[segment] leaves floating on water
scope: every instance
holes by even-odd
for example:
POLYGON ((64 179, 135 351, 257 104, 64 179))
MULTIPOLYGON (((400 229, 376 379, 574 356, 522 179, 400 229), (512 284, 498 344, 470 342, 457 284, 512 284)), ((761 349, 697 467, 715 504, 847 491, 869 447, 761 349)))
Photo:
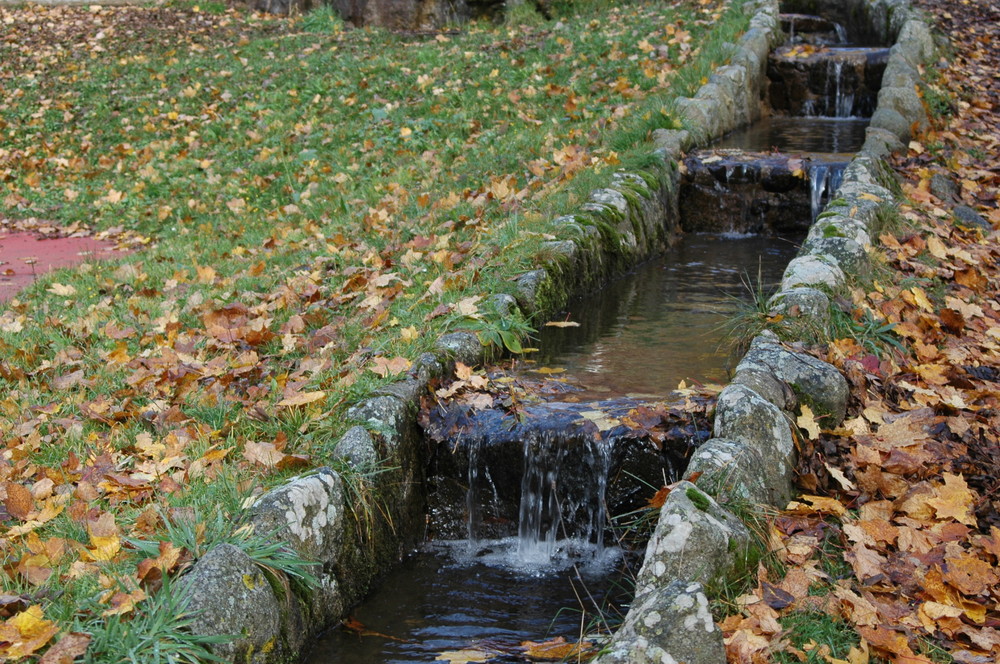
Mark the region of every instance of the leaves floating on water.
POLYGON ((545 323, 545 327, 565 328, 576 327, 580 327, 580 323, 573 321, 552 321, 545 323))
POLYGON ((594 644, 588 641, 574 642, 567 642, 564 637, 557 637, 544 642, 525 641, 521 644, 528 658, 537 661, 559 661, 571 658, 578 659, 588 659, 597 653, 594 644))
POLYGON ((466 664, 483 662, 487 662, 496 656, 495 653, 486 652, 481 650, 473 649, 464 649, 455 651, 443 651, 434 661, 442 661, 451 664, 466 664))

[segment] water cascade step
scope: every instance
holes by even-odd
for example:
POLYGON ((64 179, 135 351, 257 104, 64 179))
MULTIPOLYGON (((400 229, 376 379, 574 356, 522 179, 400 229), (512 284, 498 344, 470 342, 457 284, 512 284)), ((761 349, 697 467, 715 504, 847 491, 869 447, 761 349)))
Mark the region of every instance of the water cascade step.
POLYGON ((707 419, 693 416, 676 407, 620 397, 598 402, 542 402, 521 407, 515 414, 502 405, 477 410, 457 401, 427 411, 423 423, 427 437, 438 442, 431 469, 434 487, 430 495, 430 526, 434 539, 468 539, 473 548, 480 542, 516 536, 521 563, 544 563, 555 553, 556 542, 564 539, 582 547, 603 547, 607 516, 621 515, 641 507, 651 487, 676 479, 691 449, 709 434, 707 419), (630 423, 640 420, 650 427, 640 429, 630 423))
POLYGON ((798 44, 810 44, 816 46, 844 45, 848 44, 847 31, 843 25, 823 17, 805 14, 783 13, 780 17, 782 28, 789 36, 787 43, 791 45, 798 44))
POLYGON ((844 156, 815 153, 804 156, 725 149, 694 151, 685 160, 679 200, 681 226, 687 232, 710 232, 768 234, 801 233, 807 230, 821 205, 827 201, 849 159, 844 156))
POLYGON ((769 56, 767 71, 769 82, 769 103, 775 112, 796 116, 810 116, 843 118, 870 117, 874 111, 882 78, 889 56, 889 49, 870 47, 818 47, 807 44, 781 46, 769 56))

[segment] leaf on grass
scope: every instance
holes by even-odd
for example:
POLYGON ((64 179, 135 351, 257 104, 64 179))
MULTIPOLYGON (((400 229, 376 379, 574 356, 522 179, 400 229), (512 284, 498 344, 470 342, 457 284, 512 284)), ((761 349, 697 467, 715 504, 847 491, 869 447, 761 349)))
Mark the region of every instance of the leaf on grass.
POLYGON ((88 520, 87 526, 90 542, 90 547, 88 551, 90 558, 95 561, 110 561, 117 555, 121 548, 121 541, 119 535, 119 530, 116 524, 114 515, 109 512, 102 512, 98 518, 88 520))
POLYGON ((300 406, 315 402, 324 398, 326 394, 324 391, 311 391, 309 392, 294 392, 287 395, 277 404, 280 407, 291 407, 300 406))
POLYGON ((51 647, 45 653, 37 664, 72 664, 74 659, 85 654, 92 638, 89 634, 77 632, 70 632, 65 634, 51 647))
POLYGON ((12 482, 6 482, 4 486, 6 493, 6 497, 4 501, 4 506, 9 514, 19 520, 25 520, 34 508, 34 500, 30 490, 18 483, 12 482))
POLYGON ((58 283, 54 283, 46 290, 49 292, 59 296, 71 296, 77 293, 76 288, 71 285, 65 285, 58 283))
POLYGON ((243 454, 244 458, 252 463, 268 467, 276 467, 283 459, 286 455, 275 447, 274 443, 260 443, 249 441, 244 444, 243 454))
POLYGON ((399 356, 392 358, 388 358, 380 356, 373 359, 369 369, 377 375, 383 378, 396 375, 408 370, 413 365, 410 361, 404 357, 399 356))
POLYGON ((12 659, 26 657, 36 652, 47 644, 59 631, 58 625, 54 622, 45 619, 41 606, 33 605, 0 625, 0 659, 8 658, 12 659))

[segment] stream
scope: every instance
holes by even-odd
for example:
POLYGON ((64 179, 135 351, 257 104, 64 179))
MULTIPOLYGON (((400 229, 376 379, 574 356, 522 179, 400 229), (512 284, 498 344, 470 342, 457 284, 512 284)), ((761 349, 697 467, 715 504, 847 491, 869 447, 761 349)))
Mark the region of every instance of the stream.
MULTIPOLYGON (((570 643, 599 630, 598 615, 621 616, 631 598, 630 571, 642 552, 621 549, 605 518, 615 512, 610 487, 633 469, 669 454, 666 444, 615 437, 615 426, 638 412, 643 417, 685 417, 682 408, 666 415, 664 401, 680 384, 725 382, 729 360, 725 325, 741 302, 752 303, 770 293, 796 252, 803 231, 837 189, 843 168, 864 141, 868 114, 884 68, 885 49, 846 46, 845 29, 830 21, 802 15, 787 15, 795 40, 771 55, 771 107, 791 115, 772 115, 687 156, 688 173, 701 166, 693 200, 694 224, 731 232, 687 232, 665 253, 597 292, 574 300, 554 320, 572 325, 539 328, 536 351, 513 374, 557 376, 573 388, 513 413, 492 406, 482 411, 459 405, 456 417, 473 429, 456 426, 453 440, 439 439, 431 494, 439 491, 439 507, 429 509, 429 531, 439 536, 395 569, 347 621, 316 642, 307 664, 397 664, 421 662, 525 662, 522 642, 564 638, 570 643), (530 415, 541 411, 550 428, 532 426, 530 415), (748 222, 760 234, 741 232, 748 222), (781 206, 787 217, 770 214, 781 206)), ((621 509, 633 510, 662 483, 657 469, 633 491, 640 499, 621 509)))

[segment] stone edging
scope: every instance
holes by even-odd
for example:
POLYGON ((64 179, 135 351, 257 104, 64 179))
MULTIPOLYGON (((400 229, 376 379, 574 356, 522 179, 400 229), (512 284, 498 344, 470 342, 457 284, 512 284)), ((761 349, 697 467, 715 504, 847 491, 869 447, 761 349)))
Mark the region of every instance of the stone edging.
MULTIPOLYGON (((771 332, 757 336, 718 399, 712 437, 697 449, 688 467, 688 474, 701 473, 696 484, 681 482, 667 497, 637 580, 637 596, 622 626, 596 664, 661 663, 714 664, 727 661, 722 636, 710 618, 703 583, 730 572, 750 538, 742 524, 707 494, 752 504, 784 505, 791 496, 796 452, 792 431, 794 412, 800 404, 807 404, 831 428, 843 421, 849 392, 847 382, 834 367, 806 354, 786 350, 771 332)), ((927 116, 918 94, 918 66, 931 60, 935 49, 928 25, 905 1, 877 0, 861 4, 872 20, 896 37, 865 144, 848 168, 836 196, 812 226, 798 257, 791 261, 770 304, 787 315, 828 316, 830 301, 826 291, 842 284, 848 274, 858 274, 866 267, 873 229, 882 206, 899 203, 893 192, 883 185, 887 167, 880 159, 903 145, 914 126, 926 126, 927 116)))
MULTIPOLYGON (((218 545, 201 558, 182 580, 198 634, 232 634, 237 637, 213 650, 231 662, 271 663, 296 660, 306 645, 365 595, 375 580, 404 553, 420 543, 424 527, 422 446, 416 424, 417 405, 431 378, 444 376, 458 360, 473 365, 487 355, 475 334, 458 332, 441 336, 434 352, 420 356, 408 376, 349 409, 349 420, 364 423, 349 430, 336 445, 335 455, 359 470, 383 467, 373 478, 384 510, 373 510, 371 532, 358 533, 349 512, 358 505, 344 479, 330 468, 320 468, 269 491, 249 509, 249 522, 257 532, 285 541, 305 560, 316 561, 320 586, 310 591, 264 571, 236 546, 218 545)), ((702 490, 775 505, 790 496, 794 449, 786 414, 801 397, 833 418, 843 417, 847 385, 837 371, 813 358, 783 349, 771 338, 760 336, 736 370, 736 379, 720 394, 713 439, 700 448, 690 467, 703 472, 697 484, 683 483, 669 495, 640 574, 639 592, 622 628, 598 662, 686 661, 690 664, 723 661, 721 634, 714 627, 701 584, 731 566, 733 550, 749 538, 744 527, 702 490), (685 555, 693 533, 703 533, 712 543, 694 559, 685 555)), ((756 0, 745 5, 754 14, 728 65, 719 68, 693 98, 678 100, 686 130, 658 130, 654 137, 662 163, 657 175, 617 173, 610 188, 595 190, 579 212, 556 220, 572 239, 548 243, 545 267, 519 277, 515 297, 497 294, 493 300, 501 314, 517 305, 528 315, 559 308, 571 294, 593 288, 663 250, 677 226, 677 159, 683 151, 756 119, 766 76, 767 55, 781 39, 777 0, 756 0)), ((897 115, 877 112, 864 150, 847 171, 839 196, 852 203, 843 210, 831 205, 821 222, 844 232, 844 237, 811 233, 803 254, 789 266, 774 306, 799 305, 804 312, 825 312, 829 302, 813 275, 842 276, 864 261, 868 226, 879 208, 871 197, 890 202, 892 193, 877 184, 877 158, 907 138, 911 122, 926 121, 914 89, 917 65, 934 50, 927 27, 900 0, 877 0, 867 5, 900 23, 882 23, 901 36, 889 64, 893 78, 885 102, 897 115)))

